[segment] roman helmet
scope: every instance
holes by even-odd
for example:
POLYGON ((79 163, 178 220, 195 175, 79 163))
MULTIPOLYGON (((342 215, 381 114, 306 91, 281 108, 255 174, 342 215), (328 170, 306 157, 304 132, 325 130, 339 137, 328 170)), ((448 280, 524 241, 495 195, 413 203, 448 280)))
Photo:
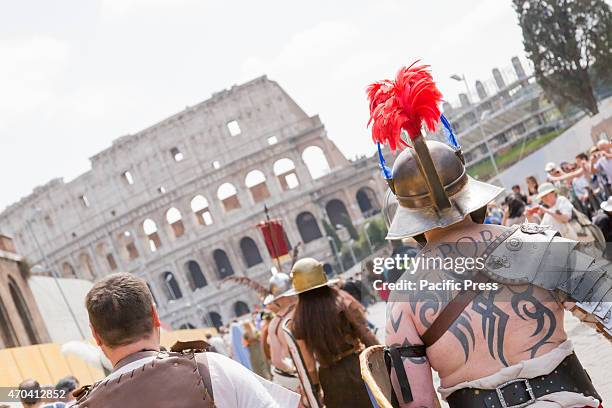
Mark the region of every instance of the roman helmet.
POLYGON ((269 295, 266 296, 263 303, 267 305, 278 299, 280 297, 286 292, 290 289, 292 284, 291 279, 287 274, 279 272, 273 275, 269 280, 269 295))
POLYGON ((461 221, 469 214, 480 218, 488 203, 504 192, 502 188, 475 180, 467 174, 463 155, 450 125, 437 107, 442 97, 427 67, 413 65, 400 69, 395 79, 377 82, 368 87, 373 140, 377 143, 379 158, 383 176, 389 187, 383 212, 389 224, 387 239, 393 240, 417 236, 435 228, 445 227, 461 221), (421 130, 424 124, 430 131, 434 132, 440 122, 447 131, 449 144, 433 140, 425 140, 421 130), (388 144, 393 152, 403 147, 402 151, 397 155, 392 170, 386 166, 382 151, 381 144, 388 144))
POLYGON ((323 267, 323 264, 314 258, 302 258, 293 265, 291 273, 292 287, 289 291, 283 293, 283 296, 290 296, 295 295, 324 286, 330 286, 338 282, 340 279, 328 279, 323 267))

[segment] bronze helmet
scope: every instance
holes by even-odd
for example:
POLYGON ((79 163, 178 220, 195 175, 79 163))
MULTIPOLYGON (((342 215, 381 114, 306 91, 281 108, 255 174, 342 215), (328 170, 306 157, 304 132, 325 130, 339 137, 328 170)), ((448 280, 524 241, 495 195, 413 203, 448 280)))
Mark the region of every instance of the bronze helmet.
POLYGON ((441 142, 419 138, 414 143, 413 148, 404 149, 397 157, 392 168, 392 177, 387 180, 394 197, 388 195, 385 213, 394 212, 393 217, 386 216, 390 221, 387 239, 395 240, 416 236, 432 229, 448 226, 461 221, 469 214, 481 209, 503 192, 502 188, 475 180, 467 174, 461 152, 441 142))

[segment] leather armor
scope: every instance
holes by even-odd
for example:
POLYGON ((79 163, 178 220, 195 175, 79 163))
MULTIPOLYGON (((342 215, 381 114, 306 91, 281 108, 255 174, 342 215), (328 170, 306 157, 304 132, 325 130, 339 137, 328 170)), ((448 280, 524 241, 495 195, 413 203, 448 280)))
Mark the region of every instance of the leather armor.
MULTIPOLYGON (((186 348, 180 351, 163 352, 153 351, 143 351, 135 353, 121 360, 110 375, 92 386, 83 387, 74 393, 77 400, 75 408, 142 407, 163 407, 184 408, 199 407, 214 408, 213 391, 206 353, 186 348), (136 368, 131 368, 130 364, 134 364, 136 368), (146 362, 141 365, 137 362, 146 362)), ((177 344, 172 348, 177 351, 177 344)), ((182 343, 190 345, 195 342, 182 343)))

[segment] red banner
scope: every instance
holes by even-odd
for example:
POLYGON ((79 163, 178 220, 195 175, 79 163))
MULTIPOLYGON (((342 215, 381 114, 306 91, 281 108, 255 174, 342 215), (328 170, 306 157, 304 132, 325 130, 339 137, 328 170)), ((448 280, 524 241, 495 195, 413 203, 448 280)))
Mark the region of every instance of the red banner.
POLYGON ((260 222, 257 226, 262 232, 268 252, 273 259, 279 258, 289 253, 289 248, 285 238, 285 233, 282 224, 280 220, 269 220, 271 221, 260 222))

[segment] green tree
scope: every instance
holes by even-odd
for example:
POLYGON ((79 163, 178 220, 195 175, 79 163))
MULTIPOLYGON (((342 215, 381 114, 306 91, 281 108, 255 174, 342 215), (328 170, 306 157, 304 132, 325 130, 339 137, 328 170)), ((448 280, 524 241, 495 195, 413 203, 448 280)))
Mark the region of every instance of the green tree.
POLYGON ((357 240, 359 237, 359 235, 356 228, 355 227, 347 214, 341 214, 341 224, 347 228, 349 235, 352 239, 357 240))
POLYGON ((612 55, 609 50, 612 45, 612 16, 609 5, 603 0, 512 0, 517 13, 520 27, 522 28, 524 48, 528 57, 534 64, 536 78, 548 97, 562 109, 569 104, 578 107, 590 115, 598 113, 597 101, 594 90, 594 82, 606 85, 612 83, 612 55))
MULTIPOLYGON (((339 237, 336 232, 335 228, 332 228, 330 224, 324 218, 323 223, 323 224, 326 236, 331 237, 333 240, 335 244, 337 251, 340 251, 342 247, 342 243, 339 237)), ((335 251, 333 246, 330 241, 330 246, 332 250, 332 252, 336 252, 335 251)))
POLYGON ((387 233, 387 229, 382 217, 378 217, 371 222, 367 227, 367 232, 370 239, 374 247, 379 247, 386 242, 385 238, 387 233))

